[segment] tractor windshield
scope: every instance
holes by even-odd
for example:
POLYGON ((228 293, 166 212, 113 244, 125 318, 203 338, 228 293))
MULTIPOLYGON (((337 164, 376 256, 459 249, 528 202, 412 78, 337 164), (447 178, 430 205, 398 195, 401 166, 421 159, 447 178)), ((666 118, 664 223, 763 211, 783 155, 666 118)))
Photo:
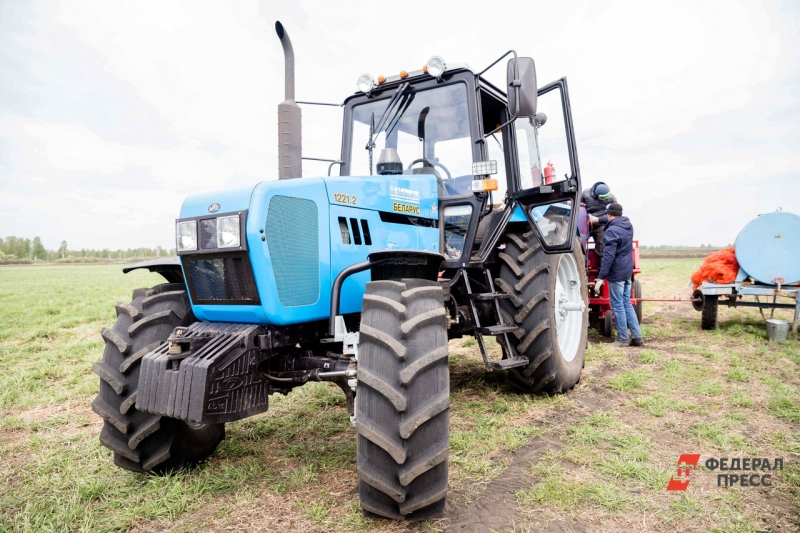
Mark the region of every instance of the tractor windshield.
POLYGON ((418 91, 411 87, 401 94, 387 111, 392 96, 354 106, 353 113, 350 171, 350 175, 370 175, 376 173, 382 150, 386 148, 395 149, 402 165, 402 174, 433 174, 440 179, 440 192, 451 195, 468 193, 472 178, 472 167, 473 157, 466 84, 456 83, 418 91), (372 153, 372 169, 370 165, 369 143, 371 130, 374 147, 372 153))

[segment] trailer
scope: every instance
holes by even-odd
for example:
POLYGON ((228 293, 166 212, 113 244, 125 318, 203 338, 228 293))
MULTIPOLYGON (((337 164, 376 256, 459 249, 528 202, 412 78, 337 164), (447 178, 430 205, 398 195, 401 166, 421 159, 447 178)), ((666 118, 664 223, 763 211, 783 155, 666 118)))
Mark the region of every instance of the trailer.
POLYGON ((702 313, 701 324, 702 329, 709 330, 716 328, 719 303, 732 307, 756 307, 765 319, 764 309, 770 309, 770 319, 774 316, 774 309, 794 309, 792 331, 796 336, 800 314, 800 222, 800 216, 780 211, 761 215, 747 224, 736 238, 735 253, 738 271, 734 280, 727 284, 712 280, 704 281, 693 292, 692 302, 695 309, 702 313))
POLYGON ((716 329, 718 309, 720 303, 729 307, 753 307, 758 308, 763 318, 766 318, 763 309, 771 309, 770 318, 774 316, 774 309, 794 309, 792 331, 796 336, 798 325, 798 317, 800 317, 800 286, 785 286, 755 283, 745 279, 737 279, 735 283, 725 284, 720 284, 705 282, 694 292, 692 302, 695 310, 702 312, 701 321, 701 328, 707 330, 716 329), (778 301, 779 298, 794 299, 795 303, 788 303, 784 301, 778 301))

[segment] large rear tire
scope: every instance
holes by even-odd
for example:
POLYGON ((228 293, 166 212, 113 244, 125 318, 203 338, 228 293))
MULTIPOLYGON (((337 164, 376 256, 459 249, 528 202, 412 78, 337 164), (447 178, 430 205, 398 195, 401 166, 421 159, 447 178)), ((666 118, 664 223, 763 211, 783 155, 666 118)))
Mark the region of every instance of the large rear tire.
POLYGON ((525 393, 560 393, 570 389, 578 382, 583 365, 588 335, 588 286, 584 266, 585 262, 580 243, 576 241, 570 254, 545 254, 533 231, 508 233, 505 237, 506 249, 498 255, 501 262, 496 285, 511 297, 500 300, 505 322, 519 325, 519 331, 510 337, 513 353, 508 355, 527 357, 530 362, 526 367, 512 368, 508 374, 509 383, 525 393), (585 305, 583 311, 565 311, 565 304, 581 304, 585 305))
POLYGON ((425 519, 444 513, 448 483, 449 420, 449 388, 448 343, 442 288, 435 282, 414 279, 401 281, 375 281, 367 284, 362 308, 358 365, 358 386, 356 398, 357 452, 360 503, 365 512, 394 519, 425 519))
POLYGON ((182 421, 139 411, 135 406, 142 357, 168 338, 175 327, 190 325, 195 319, 183 284, 163 284, 153 288, 135 290, 131 304, 118 303, 116 307, 117 319, 112 329, 103 328, 101 334, 106 344, 102 360, 93 364, 92 371, 101 378, 99 394, 92 403, 92 409, 105 420, 99 437, 102 444, 114 452, 114 463, 121 468, 137 472, 166 473, 200 461, 214 451, 225 435, 224 424, 190 425, 182 421))

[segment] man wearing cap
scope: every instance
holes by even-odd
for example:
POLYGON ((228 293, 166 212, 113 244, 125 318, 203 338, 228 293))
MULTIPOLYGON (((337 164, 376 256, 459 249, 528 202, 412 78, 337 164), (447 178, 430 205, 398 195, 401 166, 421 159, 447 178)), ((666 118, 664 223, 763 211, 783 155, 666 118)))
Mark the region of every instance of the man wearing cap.
POLYGON ((594 241, 595 245, 595 253, 601 265, 604 251, 603 246, 604 239, 603 237, 605 225, 598 222, 598 218, 606 215, 606 209, 612 203, 618 202, 616 198, 610 191, 608 185, 603 182, 597 182, 591 188, 585 189, 582 193, 580 202, 584 204, 593 226, 590 234, 594 241))
POLYGON ((595 286, 595 292, 599 292, 605 279, 608 284, 610 299, 610 304, 613 311, 617 332, 617 340, 612 344, 616 347, 637 346, 644 346, 641 329, 631 302, 631 280, 633 273, 632 243, 634 230, 632 225, 627 217, 622 216, 623 210, 621 205, 615 202, 610 204, 606 212, 608 221, 605 227, 602 265, 595 286), (627 336, 630 328, 631 338, 627 336))

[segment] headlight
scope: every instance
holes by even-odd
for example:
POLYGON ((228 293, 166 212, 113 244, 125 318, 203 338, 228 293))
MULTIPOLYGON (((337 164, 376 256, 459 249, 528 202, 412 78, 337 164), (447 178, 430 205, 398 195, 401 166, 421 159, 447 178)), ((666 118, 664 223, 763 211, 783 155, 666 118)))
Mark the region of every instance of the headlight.
POLYGON ((231 248, 240 246, 240 224, 238 215, 233 215, 231 216, 219 217, 217 220, 217 246, 220 248, 231 248))
POLYGON ((190 251, 197 250, 197 221, 185 221, 183 222, 178 222, 176 226, 176 246, 178 251, 190 251))
POLYGON ((373 77, 370 74, 366 73, 360 76, 357 81, 358 90, 366 94, 369 94, 375 86, 375 82, 373 77))
POLYGON ((438 79, 442 76, 446 69, 446 65, 444 61, 441 57, 437 56, 432 56, 428 61, 426 65, 427 69, 427 73, 438 79))

